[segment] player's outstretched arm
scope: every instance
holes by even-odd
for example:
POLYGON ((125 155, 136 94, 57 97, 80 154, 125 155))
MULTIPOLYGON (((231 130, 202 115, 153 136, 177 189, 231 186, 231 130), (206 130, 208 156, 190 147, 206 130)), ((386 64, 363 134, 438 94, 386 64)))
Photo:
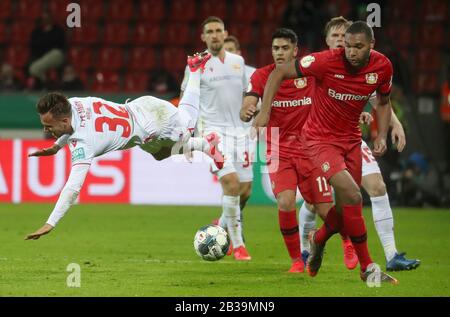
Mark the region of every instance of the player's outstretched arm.
POLYGON ((58 144, 54 144, 52 147, 40 149, 36 151, 29 154, 28 153, 28 157, 37 156, 48 156, 55 155, 61 148, 58 144))
POLYGON ((52 213, 43 227, 25 237, 25 240, 35 240, 39 239, 43 235, 49 233, 56 225, 69 209, 75 202, 77 198, 85 179, 89 169, 90 163, 81 163, 73 166, 68 180, 61 193, 52 213))
POLYGON ((374 142, 374 146, 373 153, 376 156, 382 156, 387 149, 386 140, 391 120, 391 116, 392 112, 389 95, 384 96, 380 95, 378 99, 377 112, 378 133, 377 137, 374 142))
POLYGON ((277 65, 268 78, 264 91, 261 109, 259 113, 256 117, 254 121, 253 125, 256 129, 267 126, 269 120, 271 109, 271 105, 276 94, 283 80, 288 79, 297 78, 298 74, 296 68, 295 59, 290 62, 282 65, 277 65))
POLYGON ((255 116, 257 112, 257 108, 258 98, 254 96, 249 95, 249 96, 244 97, 243 104, 240 111, 240 117, 242 121, 247 122, 248 122, 255 116))
POLYGON ((32 153, 28 154, 28 157, 37 156, 49 156, 54 155, 63 147, 67 144, 69 136, 69 134, 65 134, 56 140, 53 146, 48 148, 40 149, 32 153))

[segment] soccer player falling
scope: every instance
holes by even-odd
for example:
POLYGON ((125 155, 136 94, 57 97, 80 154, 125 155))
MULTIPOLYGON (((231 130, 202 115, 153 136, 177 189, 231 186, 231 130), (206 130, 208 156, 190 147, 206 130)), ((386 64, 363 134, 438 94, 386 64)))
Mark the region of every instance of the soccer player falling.
MULTIPOLYGON (((363 159, 362 162, 362 186, 369 195, 372 203, 372 210, 375 227, 384 250, 386 261, 386 267, 387 271, 409 270, 417 268, 420 264, 420 260, 414 259, 407 259, 404 253, 399 253, 396 248, 394 233, 394 226, 393 215, 385 185, 380 169, 377 162, 366 143, 362 140, 361 147, 363 159)), ((343 48, 346 28, 347 29, 352 23, 341 16, 331 19, 327 24, 325 28, 326 43, 330 49, 343 48)), ((303 204, 300 210, 299 217, 302 248, 302 257, 306 260, 309 254, 309 243, 307 238, 310 231, 316 227, 314 211, 307 204, 303 204)), ((405 135, 402 125, 392 110, 390 126, 393 144, 397 143, 397 149, 400 153, 406 145, 405 135)), ((352 245, 347 235, 341 235, 344 249, 344 261, 348 269, 352 269, 357 266, 358 260, 356 256, 352 245)), ((372 106, 376 109, 376 105, 377 101, 376 94, 373 94, 369 100, 372 106)), ((320 216, 326 218, 326 214, 320 216)), ((328 211, 329 207, 324 209, 328 211)))
MULTIPOLYGON (((316 78, 316 91, 314 104, 306 121, 301 135, 300 186, 303 197, 308 203, 319 204, 332 202, 331 184, 334 188, 336 201, 334 206, 330 209, 323 225, 319 230, 310 232, 310 254, 307 261, 307 270, 310 276, 315 276, 320 268, 326 241, 333 235, 342 230, 349 236, 357 254, 361 270, 360 277, 364 281, 377 270, 370 256, 367 245, 367 234, 362 212, 362 198, 360 190, 362 157, 361 152, 361 132, 359 128, 360 114, 371 95, 376 91, 378 102, 377 111, 378 135, 374 142, 373 155, 382 156, 386 150, 386 140, 392 113, 389 96, 391 88, 393 72, 391 63, 388 58, 373 49, 374 45, 373 30, 363 20, 352 24, 347 30, 345 36, 345 48, 324 51, 303 57, 300 61, 296 60, 276 67, 269 77, 265 88, 262 107, 253 124, 255 128, 266 127, 269 120, 272 101, 283 79, 307 77, 311 76, 316 78)), ((381 281, 397 284, 398 280, 383 272, 378 272, 381 281)))
MULTIPOLYGON (((209 17, 202 22, 201 40, 206 44, 207 50, 212 56, 205 66, 205 71, 201 74, 199 119, 196 129, 199 134, 207 134, 214 132, 220 137, 221 141, 219 148, 225 157, 224 167, 218 171, 215 166, 211 166, 212 171, 217 175, 223 191, 222 202, 222 215, 217 223, 228 231, 233 246, 234 260, 245 261, 251 260, 242 237, 241 216, 241 209, 250 196, 253 174, 248 132, 240 119, 239 115, 246 86, 245 66, 244 59, 240 56, 225 51, 224 42, 227 35, 223 21, 217 17, 209 17)), ((187 73, 181 89, 184 90, 186 79, 191 75, 187 73)))
POLYGON ((35 232, 25 236, 27 240, 35 240, 48 233, 52 230, 76 200, 92 162, 94 158, 115 150, 124 150, 137 145, 160 160, 181 152, 202 151, 213 159, 218 169, 223 167, 224 159, 217 147, 219 143, 219 137, 213 133, 207 135, 203 138, 191 138, 191 133, 197 121, 200 95, 200 74, 204 69, 205 64, 211 56, 210 54, 200 54, 188 58, 188 64, 191 72, 185 93, 178 108, 166 101, 150 96, 143 96, 125 104, 117 104, 100 98, 92 97, 80 98, 76 97, 68 99, 62 94, 53 92, 45 95, 38 100, 37 109, 45 131, 50 133, 58 139, 53 147, 39 150, 28 156, 39 156, 54 155, 64 144, 69 144, 72 160, 72 166, 69 178, 61 192, 58 200, 46 224, 35 232))

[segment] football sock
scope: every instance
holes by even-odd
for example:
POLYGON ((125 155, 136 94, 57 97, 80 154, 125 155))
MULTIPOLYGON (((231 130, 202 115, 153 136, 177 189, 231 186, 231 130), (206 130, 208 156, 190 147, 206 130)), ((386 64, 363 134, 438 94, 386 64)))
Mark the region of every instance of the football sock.
POLYGON ((193 137, 191 137, 187 142, 187 147, 189 150, 196 151, 201 151, 207 153, 209 153, 210 147, 209 143, 203 138, 193 137))
POLYGON ((301 250, 305 250, 309 252, 310 251, 310 247, 308 238, 309 234, 310 231, 316 228, 316 214, 308 210, 306 202, 305 204, 304 202, 299 211, 299 226, 300 234, 301 250))
POLYGON ((342 216, 337 213, 335 206, 333 206, 329 211, 326 218, 324 223, 321 227, 315 234, 314 241, 319 244, 325 244, 328 239, 333 235, 341 230, 342 226, 342 216))
POLYGON ((397 252, 394 235, 394 223, 393 216, 389 201, 387 192, 384 196, 375 197, 371 197, 372 209, 374 224, 380 240, 383 246, 385 254, 387 261, 389 261, 394 257, 397 252))
POLYGON ((279 216, 279 220, 280 230, 283 236, 283 238, 289 254, 293 262, 295 261, 299 261, 301 258, 300 240, 298 223, 297 219, 296 210, 288 211, 283 211, 279 210, 278 214, 279 216))
POLYGON ((344 229, 350 238, 354 247, 356 253, 358 257, 362 272, 366 270, 367 266, 373 262, 369 254, 367 243, 367 233, 365 224, 364 220, 362 216, 362 204, 356 205, 346 205, 342 207, 343 211, 343 223, 344 229))
POLYGON ((242 230, 240 220, 240 207, 239 203, 240 197, 238 196, 232 196, 224 195, 222 200, 223 212, 223 216, 226 222, 226 227, 231 240, 233 244, 233 248, 237 248, 243 245, 242 234, 242 230))
POLYGON ((178 110, 182 119, 185 123, 187 128, 192 130, 194 129, 199 115, 200 93, 200 72, 198 71, 196 72, 191 72, 189 75, 188 83, 181 99, 179 103, 178 110))
POLYGON ((344 231, 342 227, 340 232, 339 230, 340 236, 341 234, 341 239, 344 240, 348 240, 349 238, 349 237, 344 231))

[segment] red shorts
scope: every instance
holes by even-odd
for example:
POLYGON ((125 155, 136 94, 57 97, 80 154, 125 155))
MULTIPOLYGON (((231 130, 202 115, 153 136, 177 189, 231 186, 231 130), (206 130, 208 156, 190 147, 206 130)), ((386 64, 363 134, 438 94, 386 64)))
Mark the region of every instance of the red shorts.
POLYGON ((329 180, 332 176, 343 170, 347 169, 359 187, 361 183, 361 164, 362 166, 361 145, 360 141, 349 144, 339 143, 322 143, 310 144, 306 141, 302 147, 302 155, 299 160, 300 167, 299 184, 303 198, 309 203, 313 204, 333 201, 332 191, 329 180))
POLYGON ((280 157, 276 159, 271 159, 268 166, 269 170, 269 176, 271 181, 272 189, 274 195, 276 198, 278 194, 286 190, 292 190, 296 192, 299 182, 298 157, 291 157, 288 156, 284 157, 280 157))

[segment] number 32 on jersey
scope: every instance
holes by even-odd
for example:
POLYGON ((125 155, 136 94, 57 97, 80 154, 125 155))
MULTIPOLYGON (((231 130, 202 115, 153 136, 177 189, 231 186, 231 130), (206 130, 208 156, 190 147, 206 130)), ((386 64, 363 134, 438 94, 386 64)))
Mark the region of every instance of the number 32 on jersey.
POLYGON ((120 107, 116 108, 101 102, 93 102, 93 108, 95 113, 101 115, 96 118, 95 123, 95 131, 100 132, 104 132, 105 123, 110 131, 117 131, 117 127, 121 126, 123 129, 122 137, 127 138, 131 135, 131 126, 129 121, 130 117, 128 112, 125 107, 120 107))

